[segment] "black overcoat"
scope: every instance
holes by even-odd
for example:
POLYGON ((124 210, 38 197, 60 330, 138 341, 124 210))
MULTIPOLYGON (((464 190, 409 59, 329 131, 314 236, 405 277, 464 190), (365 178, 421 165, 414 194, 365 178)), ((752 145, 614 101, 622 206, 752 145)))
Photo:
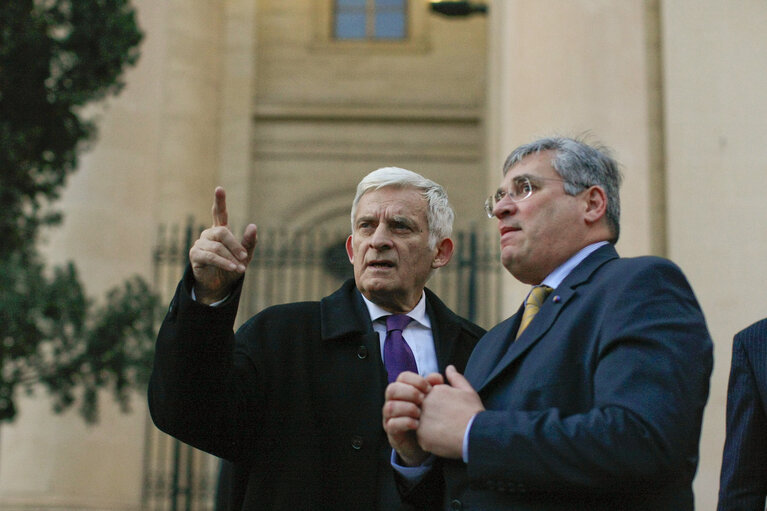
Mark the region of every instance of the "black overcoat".
MULTIPOLYGON (((232 329, 242 285, 219 307, 208 307, 192 301, 190 293, 193 278, 189 267, 175 294, 158 335, 154 367, 149 388, 149 406, 153 420, 160 429, 193 446, 234 462, 235 472, 231 496, 233 510, 325 509, 346 510, 399 509, 399 499, 389 461, 390 451, 381 422, 386 376, 380 354, 379 341, 362 298, 351 279, 322 301, 285 304, 267 308, 250 319, 234 334, 232 329)), ((473 348, 485 330, 451 312, 433 293, 426 289, 427 311, 431 321, 440 371, 452 363, 462 372, 473 348)))

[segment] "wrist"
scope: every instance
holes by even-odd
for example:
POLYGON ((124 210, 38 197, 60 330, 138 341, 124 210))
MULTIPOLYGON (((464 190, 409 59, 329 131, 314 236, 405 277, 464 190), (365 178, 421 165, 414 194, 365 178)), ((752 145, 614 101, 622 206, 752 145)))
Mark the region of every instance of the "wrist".
POLYGON ((429 453, 422 451, 419 453, 414 453, 404 456, 399 451, 395 451, 396 455, 396 460, 397 464, 407 467, 414 467, 422 465, 429 457, 429 453))
POLYGON ((201 290, 196 283, 192 288, 191 293, 191 297, 194 301, 203 305, 212 306, 218 305, 229 297, 229 293, 207 293, 201 290))

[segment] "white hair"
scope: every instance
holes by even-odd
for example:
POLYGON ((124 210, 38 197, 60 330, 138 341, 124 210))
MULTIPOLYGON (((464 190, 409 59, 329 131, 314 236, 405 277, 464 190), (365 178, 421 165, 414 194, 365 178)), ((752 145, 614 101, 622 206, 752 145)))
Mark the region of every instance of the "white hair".
POLYGON ((452 232, 454 217, 454 212, 449 203, 447 193, 441 185, 414 172, 399 167, 383 167, 370 173, 362 179, 358 185, 351 211, 352 233, 354 229, 354 220, 358 204, 362 196, 369 191, 386 187, 415 188, 428 200, 427 218, 429 231, 429 246, 432 250, 440 240, 450 237, 452 232))

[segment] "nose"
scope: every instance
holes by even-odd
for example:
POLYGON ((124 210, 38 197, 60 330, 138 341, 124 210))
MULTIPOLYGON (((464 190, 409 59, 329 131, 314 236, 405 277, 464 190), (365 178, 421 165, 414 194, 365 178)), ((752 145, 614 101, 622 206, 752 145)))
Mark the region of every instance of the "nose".
POLYGON ((517 204, 511 200, 508 195, 503 195, 503 198, 494 205, 492 212, 493 215, 498 218, 513 214, 517 209, 517 204))
POLYGON ((384 250, 390 248, 392 245, 391 238, 389 235, 388 229, 384 223, 380 223, 377 227, 371 238, 371 244, 375 249, 379 250, 384 250))

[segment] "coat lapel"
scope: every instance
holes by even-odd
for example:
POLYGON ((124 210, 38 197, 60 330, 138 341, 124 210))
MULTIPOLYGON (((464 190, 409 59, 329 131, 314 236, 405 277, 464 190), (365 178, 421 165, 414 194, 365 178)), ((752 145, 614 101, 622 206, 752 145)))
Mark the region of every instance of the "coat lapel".
POLYGON ((321 318, 321 334, 323 341, 338 342, 362 342, 368 356, 372 357, 379 369, 380 380, 386 382, 386 375, 380 353, 379 335, 373 330, 372 323, 366 306, 359 291, 357 290, 353 279, 348 279, 336 292, 320 300, 321 318))
POLYGON ((353 279, 348 279, 336 292, 320 300, 321 316, 321 335, 323 340, 344 338, 349 336, 373 332, 371 320, 360 294, 356 289, 353 279))
POLYGON ((437 296, 433 294, 430 290, 426 289, 426 309, 432 325, 432 334, 437 358, 438 368, 442 373, 453 358, 454 353, 457 341, 461 332, 461 327, 453 315, 441 301, 437 296))
POLYGON ((482 337, 473 352, 470 358, 464 375, 471 384, 474 389, 478 391, 484 384, 493 368, 503 356, 508 349, 510 343, 518 323, 519 311, 517 314, 499 324, 482 337))
POLYGON ((485 387, 517 360, 524 356, 534 345, 542 340, 552 327, 557 319, 576 296, 578 287, 588 281, 596 270, 607 261, 618 257, 613 245, 609 244, 598 249, 579 264, 547 298, 533 321, 518 339, 514 339, 523 307, 513 316, 494 329, 483 338, 477 348, 487 349, 489 355, 476 358, 473 355, 466 373, 471 370, 470 382, 478 392, 485 387), (485 346, 485 339, 493 335, 489 340, 493 345, 485 346))
MULTIPOLYGON (((510 342, 508 349, 503 353, 501 353, 497 363, 490 371, 480 386, 479 391, 494 379, 517 359, 521 357, 533 346, 541 340, 551 327, 556 318, 563 309, 565 304, 572 296, 572 290, 567 290, 567 299, 563 298, 562 294, 549 296, 544 303, 533 321, 518 339, 510 342), (558 296, 557 301, 553 300, 554 296, 558 296)), ((516 327, 513 332, 509 332, 510 340, 516 333, 516 327)))

